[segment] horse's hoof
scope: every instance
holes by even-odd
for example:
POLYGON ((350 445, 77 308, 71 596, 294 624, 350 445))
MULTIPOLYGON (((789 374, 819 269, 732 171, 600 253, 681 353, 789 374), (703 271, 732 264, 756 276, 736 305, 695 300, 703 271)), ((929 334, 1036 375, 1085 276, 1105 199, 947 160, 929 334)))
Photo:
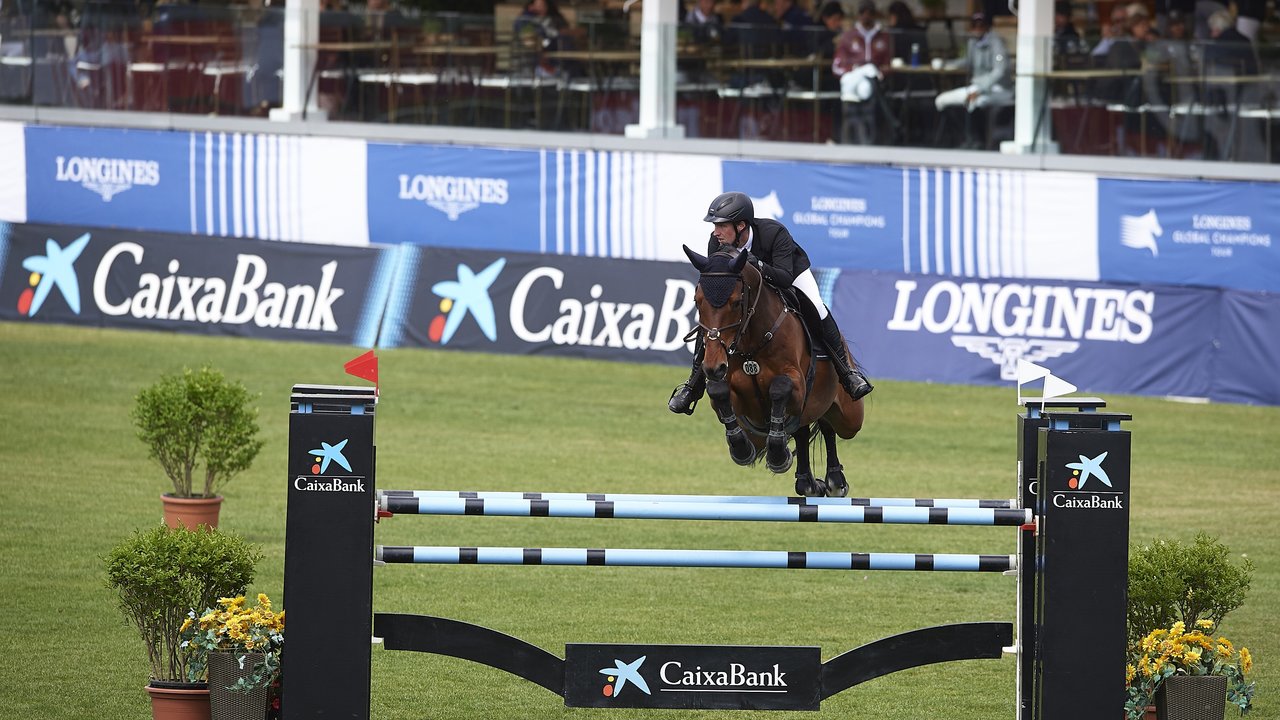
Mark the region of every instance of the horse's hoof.
POLYGON ((740 438, 741 442, 729 441, 729 447, 731 458, 735 463, 741 466, 748 466, 753 464, 756 460, 756 449, 744 438, 740 438))
POLYGON ((849 491, 849 487, 846 479, 842 471, 838 469, 829 469, 825 481, 828 487, 827 495, 833 497, 838 497, 842 498, 847 496, 849 491))
POLYGON ((768 469, 775 474, 780 474, 788 472, 792 467, 794 460, 794 455, 788 449, 783 448, 785 455, 780 462, 775 462, 775 460, 767 455, 766 462, 768 469))
POLYGON ((795 488, 797 495, 805 497, 821 497, 825 494, 826 488, 825 484, 821 479, 817 479, 810 475, 799 475, 796 477, 795 488))

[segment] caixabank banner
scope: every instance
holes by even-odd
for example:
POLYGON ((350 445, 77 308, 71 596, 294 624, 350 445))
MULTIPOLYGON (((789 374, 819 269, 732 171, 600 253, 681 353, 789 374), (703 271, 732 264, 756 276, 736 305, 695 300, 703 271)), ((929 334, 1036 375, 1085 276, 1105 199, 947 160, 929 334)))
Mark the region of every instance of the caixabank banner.
POLYGON ((1043 364, 1085 391, 1202 398, 1264 404, 1280 404, 1280 382, 1271 370, 1280 360, 1280 341, 1273 329, 1280 326, 1280 304, 1266 294, 1177 286, 1144 286, 1006 279, 972 280, 891 273, 843 271, 836 282, 834 311, 870 376, 914 381, 1015 386, 1018 359, 1043 364))
POLYGON ((695 291, 698 273, 688 264, 564 257, 404 245, 400 247, 400 269, 391 292, 378 344, 382 347, 424 347, 519 354, 547 354, 588 358, 688 364, 691 352, 684 339, 696 324, 695 291))
POLYGON ((394 269, 395 254, 386 248, 355 248, 196 237, 56 225, 8 225, 0 237, 0 319, 316 341, 370 346, 374 340, 394 269))

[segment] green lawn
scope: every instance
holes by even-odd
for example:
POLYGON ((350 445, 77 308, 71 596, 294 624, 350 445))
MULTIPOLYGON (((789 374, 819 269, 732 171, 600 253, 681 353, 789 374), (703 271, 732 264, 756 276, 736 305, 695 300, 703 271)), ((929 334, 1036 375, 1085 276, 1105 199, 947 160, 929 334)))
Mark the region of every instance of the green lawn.
MULTIPOLYGON (((281 598, 289 393, 292 383, 362 384, 341 371, 358 348, 0 323, 0 393, 4 416, 0 450, 0 718, 148 718, 145 651, 103 585, 103 555, 130 531, 159 522, 167 481, 135 436, 128 417, 134 393, 163 374, 209 362, 258 393, 265 448, 253 468, 227 485, 221 523, 261 546, 266 555, 251 591, 281 598)), ((709 406, 690 418, 668 414, 664 403, 683 368, 416 350, 381 351, 382 399, 378 409, 378 486, 387 489, 486 489, 790 495, 791 479, 732 465, 709 406)), ((824 659, 883 636, 949 621, 1013 620, 1013 579, 985 574, 595 568, 447 567, 398 565, 376 570, 375 609, 449 616, 498 629, 562 654, 564 642, 616 642, 820 645, 824 659)), ((1280 409, 1226 405, 1187 405, 1146 398, 1109 397, 1110 408, 1133 414, 1132 541, 1210 533, 1258 565, 1247 604, 1226 619, 1221 632, 1255 653, 1256 718, 1280 715, 1280 409)), ((1015 480, 1014 390, 881 382, 871 399, 864 433, 841 447, 854 495, 934 497, 1011 497, 1015 480)), ((379 525, 376 541, 385 544, 660 547, 933 552, 1014 552, 1013 532, 1006 529, 885 526, 396 517, 379 525)), ((646 718, 641 712, 569 710, 548 692, 486 667, 419 654, 374 650, 373 718, 646 718)), ((1007 658, 930 666, 883 677, 824 702, 823 717, 1012 718, 1015 663, 1007 658)), ((661 717, 711 719, 765 714, 664 712, 661 717)))

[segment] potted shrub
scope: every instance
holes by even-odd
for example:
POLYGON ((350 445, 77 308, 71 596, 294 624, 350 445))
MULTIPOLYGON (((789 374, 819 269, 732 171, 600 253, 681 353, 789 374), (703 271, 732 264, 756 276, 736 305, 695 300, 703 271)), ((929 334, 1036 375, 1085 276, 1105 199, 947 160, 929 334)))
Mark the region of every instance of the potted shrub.
POLYGON ((147 689, 152 698, 153 713, 159 719, 170 706, 174 696, 193 696, 208 708, 208 690, 202 683, 192 686, 188 679, 188 655, 181 650, 181 628, 189 608, 212 606, 222 597, 241 595, 253 580, 256 564, 262 557, 262 552, 236 535, 213 530, 201 531, 159 525, 147 531, 136 531, 111 550, 106 558, 106 586, 118 594, 119 606, 127 621, 136 627, 147 649, 151 677, 147 689))
POLYGON ((165 507, 165 522, 172 527, 180 524, 193 528, 203 525, 215 528, 222 499, 216 491, 238 473, 248 468, 264 444, 258 438, 257 411, 249 406, 252 397, 241 383, 229 381, 218 371, 206 366, 198 371, 186 369, 180 374, 165 376, 138 394, 132 414, 140 438, 171 481, 173 492, 161 494, 165 507))
POLYGON ((1255 567, 1247 557, 1239 564, 1232 562, 1230 550, 1210 535, 1198 533, 1190 544, 1161 538, 1133 550, 1129 563, 1127 630, 1129 651, 1127 719, 1138 720, 1154 703, 1157 716, 1168 715, 1168 706, 1184 698, 1196 704, 1195 717, 1205 717, 1206 710, 1221 718, 1227 701, 1247 712, 1251 706, 1253 685, 1244 680, 1253 663, 1247 648, 1237 649, 1227 638, 1213 635, 1226 615, 1243 604, 1255 567))

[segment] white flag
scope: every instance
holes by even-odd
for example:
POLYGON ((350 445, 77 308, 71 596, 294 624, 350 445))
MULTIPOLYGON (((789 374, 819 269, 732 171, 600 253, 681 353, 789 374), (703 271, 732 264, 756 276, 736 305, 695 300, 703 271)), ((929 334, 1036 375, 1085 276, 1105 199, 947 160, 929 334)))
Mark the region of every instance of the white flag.
POLYGON ((1020 358, 1019 357, 1017 367, 1017 389, 1018 405, 1022 406, 1021 387, 1026 384, 1033 381, 1051 375, 1048 369, 1030 362, 1020 358))
POLYGON ((1042 398, 1046 400, 1052 398, 1060 397, 1076 391, 1076 386, 1051 374, 1045 376, 1042 398))
POLYGON ((1019 357, 1017 367, 1017 383, 1021 385, 1050 375, 1050 371, 1046 368, 1020 358, 1019 357))

